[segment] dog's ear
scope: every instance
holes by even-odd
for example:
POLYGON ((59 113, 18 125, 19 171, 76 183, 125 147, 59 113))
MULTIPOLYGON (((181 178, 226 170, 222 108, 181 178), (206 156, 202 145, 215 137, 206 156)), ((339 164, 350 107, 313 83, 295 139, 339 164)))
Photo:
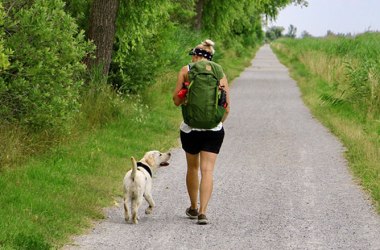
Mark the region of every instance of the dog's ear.
POLYGON ((157 167, 156 166, 155 158, 153 154, 149 154, 145 159, 149 166, 153 167, 157 167))

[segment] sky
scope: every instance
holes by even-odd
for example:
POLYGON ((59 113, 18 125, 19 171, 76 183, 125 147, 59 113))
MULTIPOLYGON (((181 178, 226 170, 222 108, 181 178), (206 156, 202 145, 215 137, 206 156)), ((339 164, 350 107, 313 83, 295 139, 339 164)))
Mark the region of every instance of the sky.
POLYGON ((328 30, 329 30, 335 33, 341 33, 345 34, 350 33, 353 35, 365 32, 366 31, 380 31, 380 0, 308 0, 309 4, 308 7, 304 7, 291 5, 280 11, 280 12, 275 22, 270 22, 267 26, 281 26, 285 28, 283 34, 287 34, 288 28, 291 24, 297 28, 297 36, 300 37, 303 31, 306 31, 313 36, 325 36, 328 30))

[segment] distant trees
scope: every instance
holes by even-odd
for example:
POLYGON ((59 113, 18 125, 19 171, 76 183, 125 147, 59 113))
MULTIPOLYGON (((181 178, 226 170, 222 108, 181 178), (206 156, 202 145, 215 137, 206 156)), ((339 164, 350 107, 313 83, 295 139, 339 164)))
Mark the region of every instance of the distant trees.
POLYGON ((288 31, 286 35, 284 36, 291 38, 296 38, 297 28, 295 26, 291 24, 288 28, 288 31))
POLYGON ((326 37, 332 36, 336 36, 336 35, 333 31, 329 30, 328 30, 326 34, 326 37))
POLYGON ((308 31, 304 30, 301 34, 301 38, 308 38, 313 36, 308 32, 308 31))
POLYGON ((285 28, 281 26, 273 26, 267 29, 265 36, 267 41, 272 41, 281 38, 281 37, 296 38, 297 28, 293 25, 291 24, 288 28, 288 30, 286 34, 284 36, 283 32, 285 31, 285 28))
POLYGON ((283 35, 284 28, 280 26, 273 26, 266 30, 265 36, 267 40, 268 41, 272 41, 282 37, 283 35))

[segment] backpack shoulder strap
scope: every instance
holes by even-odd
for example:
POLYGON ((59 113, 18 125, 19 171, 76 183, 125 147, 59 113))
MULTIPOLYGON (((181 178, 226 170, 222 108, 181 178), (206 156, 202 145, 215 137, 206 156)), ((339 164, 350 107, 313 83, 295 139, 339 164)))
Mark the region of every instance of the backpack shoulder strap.
POLYGON ((193 64, 193 63, 187 65, 188 73, 190 71, 193 64))
POLYGON ((224 73, 222 67, 218 64, 214 62, 210 61, 210 65, 211 65, 216 76, 219 81, 224 77, 224 73))

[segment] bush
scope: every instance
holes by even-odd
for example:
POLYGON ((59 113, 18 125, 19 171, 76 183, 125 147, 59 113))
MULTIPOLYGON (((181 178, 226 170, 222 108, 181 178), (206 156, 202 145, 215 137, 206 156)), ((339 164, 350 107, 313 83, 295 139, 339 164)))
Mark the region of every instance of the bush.
POLYGON ((2 105, 0 109, 0 115, 2 122, 17 122, 35 131, 51 128, 60 129, 65 128, 69 119, 79 108, 79 90, 83 83, 81 78, 86 66, 80 62, 90 49, 89 43, 85 42, 83 33, 78 33, 77 26, 74 20, 63 10, 64 6, 63 1, 36 0, 29 8, 20 9, 5 25, 11 34, 5 39, 5 46, 12 49, 13 53, 9 58, 11 65, 6 72, 0 72, 0 77, 4 80, 0 89, 0 101, 2 105))
POLYGON ((169 28, 165 25, 170 24, 168 12, 171 8, 170 4, 170 0, 159 0, 152 4, 145 1, 132 0, 130 1, 121 1, 119 9, 117 23, 118 29, 116 35, 117 39, 110 71, 110 80, 115 87, 120 91, 126 93, 136 93, 152 84, 161 64, 159 63, 160 52, 158 49, 162 41, 159 33, 163 30, 169 28))
MULTIPOLYGON (((4 31, 2 27, 4 26, 4 20, 6 16, 3 8, 1 2, 0 5, 0 72, 1 72, 9 67, 8 55, 9 55, 11 51, 5 49, 4 47, 4 43, 3 39, 4 35, 4 31)), ((1 82, 1 78, 0 80, 1 82)))
POLYGON ((143 42, 137 43, 134 48, 129 50, 127 55, 120 57, 111 64, 110 81, 115 87, 123 93, 141 93, 141 91, 154 84, 157 77, 163 73, 172 70, 177 71, 182 66, 189 62, 191 58, 188 55, 189 50, 200 43, 204 39, 199 35, 192 33, 187 29, 173 25, 167 24, 166 28, 161 30, 159 33, 150 37, 145 37, 143 42))
POLYGON ((119 92, 126 93, 131 93, 135 94, 141 91, 150 85, 152 85, 159 69, 160 65, 158 59, 157 43, 154 43, 155 37, 150 38, 146 38, 143 42, 136 44, 134 49, 130 49, 125 57, 120 58, 119 60, 115 60, 111 63, 109 79, 112 84, 119 92))

